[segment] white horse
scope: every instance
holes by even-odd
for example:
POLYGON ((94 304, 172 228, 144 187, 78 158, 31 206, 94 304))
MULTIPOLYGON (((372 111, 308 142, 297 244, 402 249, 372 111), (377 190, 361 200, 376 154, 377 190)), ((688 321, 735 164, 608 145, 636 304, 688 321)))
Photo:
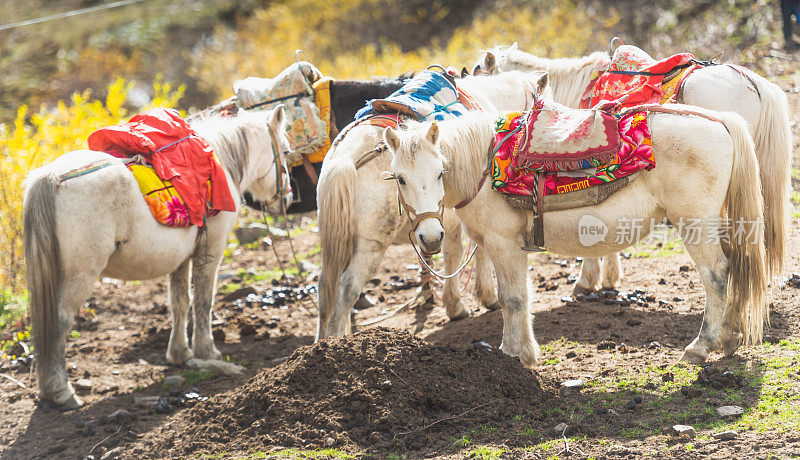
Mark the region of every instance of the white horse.
MULTIPOLYGON (((706 292, 705 314, 698 337, 686 347, 683 359, 693 362, 703 362, 711 351, 719 350, 730 356, 741 344, 760 340, 767 311, 765 301, 767 280, 764 256, 761 189, 757 162, 745 121, 735 113, 713 113, 722 123, 697 116, 652 113, 648 116, 657 166, 651 171, 641 172, 636 180, 596 206, 544 213, 544 244, 549 251, 569 256, 582 255, 600 257, 622 249, 627 244, 610 241, 633 218, 644 222, 641 238, 650 232, 650 223, 668 217, 673 223, 690 218, 701 218, 711 232, 722 231, 721 216, 728 216, 733 222, 746 221, 750 238, 731 238, 730 245, 704 238, 685 239, 686 249, 695 262, 706 292), (602 221, 612 236, 587 248, 579 242, 579 220, 589 214, 602 221)), ((385 141, 393 153, 391 171, 404 201, 416 214, 433 213, 473 196, 484 172, 494 137, 495 114, 476 113, 437 124, 426 123, 413 125, 407 130, 384 130, 385 141)), ((486 181, 472 201, 456 213, 463 222, 470 237, 484 248, 494 264, 504 321, 502 349, 528 366, 535 365, 539 356, 539 347, 533 335, 527 297, 527 255, 520 248, 524 243, 523 235, 529 227, 529 214, 512 207, 486 181)), ((419 222, 414 234, 419 245, 429 251, 435 251, 443 228, 438 219, 426 218, 419 222)))
MULTIPOLYGON (((712 65, 694 70, 686 79, 679 93, 678 102, 718 111, 731 111, 739 114, 748 122, 760 168, 764 209, 766 260, 769 277, 779 276, 783 268, 788 220, 792 151, 792 142, 787 97, 780 88, 754 72, 742 68, 725 65, 712 65)), ((585 57, 552 59, 542 58, 519 50, 516 43, 510 46, 499 46, 482 54, 473 70, 490 74, 511 70, 548 72, 555 101, 576 109, 591 80, 592 72, 597 69, 605 69, 611 62, 606 52, 596 52, 585 57)), ((615 254, 601 259, 593 258, 584 258, 580 277, 575 286, 575 294, 596 290, 599 284, 604 290, 617 287, 621 272, 619 256, 615 254)))
MULTIPOLYGON (((375 152, 382 145, 381 128, 363 123, 343 132, 325 157, 318 184, 318 216, 322 263, 319 285, 319 312, 317 340, 330 336, 341 336, 350 332, 350 311, 366 282, 377 268, 386 249, 400 235, 406 235, 401 230, 407 223, 407 216, 398 214, 398 199, 395 185, 381 179, 379 174, 387 168, 390 160, 388 153, 375 152), (363 157, 371 159, 363 163, 363 157)), ((531 99, 529 93, 532 86, 546 87, 547 74, 508 72, 498 76, 469 77, 458 80, 458 85, 485 110, 524 110, 531 99)), ((456 269, 463 250, 461 240, 461 224, 448 209, 444 214, 444 221, 447 228, 444 254, 446 271, 450 273, 456 269)), ((476 274, 476 293, 481 303, 496 309, 497 302, 490 265, 485 262, 485 256, 480 248, 475 254, 476 274)), ((450 320, 465 317, 468 313, 461 302, 458 283, 456 278, 447 281, 443 293, 443 303, 450 320)))
MULTIPOLYGON (((217 269, 222 258, 228 235, 236 222, 236 212, 221 212, 208 219, 204 230, 196 226, 174 228, 158 223, 153 216, 132 173, 121 161, 104 152, 81 150, 68 153, 29 173, 24 194, 24 233, 31 315, 38 374, 40 397, 64 408, 75 408, 82 404, 68 381, 65 366, 65 339, 73 323, 74 316, 90 295, 96 281, 101 275, 123 280, 151 279, 169 274, 169 290, 173 325, 166 356, 169 363, 182 364, 191 358, 217 359, 221 356, 213 342, 210 321, 217 269), (61 181, 66 174, 97 162, 108 162, 112 164, 94 172, 61 181), (187 343, 187 317, 191 296, 193 300, 194 327, 191 350, 187 343)), ((280 209, 280 202, 292 200, 277 191, 286 189, 288 177, 283 171, 288 144, 283 127, 283 108, 264 114, 249 114, 226 118, 210 117, 192 123, 192 128, 212 146, 224 169, 232 197, 239 209, 240 196, 246 191, 268 204, 271 210, 280 209)))

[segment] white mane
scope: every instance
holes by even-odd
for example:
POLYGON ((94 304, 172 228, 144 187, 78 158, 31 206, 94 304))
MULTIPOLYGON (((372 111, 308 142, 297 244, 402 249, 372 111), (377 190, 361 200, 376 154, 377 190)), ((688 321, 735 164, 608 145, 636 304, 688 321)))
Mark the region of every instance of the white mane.
POLYGON ((541 75, 533 75, 528 72, 512 71, 494 75, 467 76, 457 81, 457 86, 463 90, 472 97, 481 105, 482 110, 512 110, 519 107, 520 100, 531 99, 528 82, 531 88, 535 86, 541 75))
POLYGON ((528 72, 538 70, 548 72, 550 79, 550 85, 553 89, 555 101, 568 106, 577 108, 581 97, 589 84, 592 72, 596 69, 608 66, 611 62, 606 52, 595 52, 585 57, 573 58, 558 58, 552 59, 539 57, 519 50, 513 47, 500 46, 488 51, 494 54, 497 64, 503 71, 516 70, 528 72))

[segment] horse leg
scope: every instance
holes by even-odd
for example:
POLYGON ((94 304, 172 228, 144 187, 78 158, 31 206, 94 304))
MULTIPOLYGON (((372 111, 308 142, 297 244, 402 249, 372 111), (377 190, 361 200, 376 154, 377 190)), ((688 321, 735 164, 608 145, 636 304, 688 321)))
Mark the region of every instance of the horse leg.
POLYGON ((178 268, 169 275, 170 310, 172 319, 172 326, 166 356, 167 361, 173 364, 179 365, 184 363, 193 357, 193 351, 188 347, 187 332, 187 318, 190 304, 189 291, 189 276, 191 263, 191 259, 187 258, 178 268))
POLYGON ((58 303, 58 317, 56 323, 56 330, 49 332, 55 340, 50 341, 51 346, 50 350, 35 350, 39 369, 39 379, 40 391, 43 399, 49 399, 59 407, 65 409, 73 409, 79 407, 83 404, 80 398, 75 394, 66 372, 65 345, 67 335, 72 327, 75 315, 88 297, 92 290, 97 276, 84 274, 65 275, 58 303))
POLYGON ((475 281, 475 286, 474 293, 481 304, 490 310, 498 310, 501 306, 495 288, 493 277, 493 268, 490 260, 486 253, 485 249, 480 245, 476 250, 474 259, 475 281))
POLYGON ((741 334, 737 333, 731 323, 725 320, 729 267, 729 263, 719 244, 686 244, 687 251, 696 263, 699 276, 704 286, 706 294, 706 303, 699 335, 685 349, 682 360, 699 365, 704 362, 711 351, 723 351, 726 356, 733 354, 741 342, 741 334))
POLYGON ((216 287, 216 275, 221 258, 203 254, 203 249, 199 249, 197 254, 192 259, 193 312, 193 323, 192 348, 194 357, 205 360, 212 359, 219 359, 221 354, 214 344, 211 327, 212 303, 216 287))
POLYGON ((596 291, 601 272, 600 262, 600 258, 588 258, 588 257, 583 260, 579 277, 573 290, 573 295, 586 294, 596 291))
POLYGON ((358 298, 366 282, 377 267, 388 245, 359 237, 356 246, 356 251, 339 279, 336 305, 330 313, 328 324, 328 332, 329 336, 341 337, 351 332, 351 310, 358 298))
POLYGON ((606 290, 615 289, 619 286, 619 281, 621 277, 621 272, 620 253, 613 253, 615 254, 608 255, 602 258, 601 265, 602 270, 601 285, 602 289, 606 290))
MULTIPOLYGON (((461 222, 453 215, 451 211, 446 211, 444 220, 445 228, 445 239, 443 243, 443 248, 445 267, 446 273, 451 274, 459 267, 463 251, 461 222)), ((460 296, 460 289, 459 276, 455 276, 445 281, 442 298, 442 302, 449 319, 453 320, 465 318, 469 315, 462 302, 460 296)))
POLYGON ((499 255, 493 261, 497 276, 499 300, 503 308, 503 317, 504 323, 501 350, 510 355, 518 357, 524 366, 529 367, 536 365, 540 353, 540 349, 532 331, 532 318, 529 310, 527 294, 527 254, 519 250, 520 244, 514 240, 509 240, 510 244, 500 245, 491 244, 487 241, 487 249, 492 254, 499 255))

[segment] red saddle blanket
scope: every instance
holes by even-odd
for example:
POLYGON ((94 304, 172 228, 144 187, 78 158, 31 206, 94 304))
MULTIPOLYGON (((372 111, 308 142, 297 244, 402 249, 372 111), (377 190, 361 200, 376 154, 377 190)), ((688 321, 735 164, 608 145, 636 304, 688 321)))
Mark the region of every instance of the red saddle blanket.
POLYGON ((696 57, 689 53, 680 53, 659 61, 652 58, 644 51, 637 47, 629 45, 621 45, 615 51, 609 66, 605 71, 600 74, 594 84, 591 100, 589 106, 592 107, 602 100, 613 101, 628 96, 622 106, 629 107, 645 104, 670 102, 664 98, 665 94, 672 98, 680 84, 696 66, 692 64, 696 57), (678 81, 670 80, 676 83, 668 88, 663 87, 665 77, 671 74, 676 75, 678 81), (680 73, 680 69, 688 70, 680 73))
POLYGON ((185 120, 173 109, 155 108, 132 117, 127 123, 105 127, 93 132, 87 139, 90 149, 104 152, 123 158, 141 154, 154 169, 160 179, 171 182, 188 209, 190 224, 203 226, 205 217, 220 211, 235 211, 236 207, 229 188, 224 170, 214 155, 212 148, 205 140, 198 136, 185 120))
POLYGON ((537 117, 515 112, 504 114, 496 122, 494 143, 496 151, 492 159, 491 169, 492 187, 504 193, 519 195, 537 195, 535 174, 541 174, 540 180, 544 180, 544 196, 574 191, 609 182, 627 176, 643 169, 652 169, 655 165, 646 111, 635 112, 618 119, 601 111, 573 109, 549 103, 544 107, 558 107, 557 116, 548 118, 550 124, 542 124, 541 114, 537 117), (547 132, 563 133, 561 144, 556 143, 551 145, 561 146, 561 153, 541 152, 536 149, 549 144, 535 140, 549 136, 535 133, 540 128, 547 132))

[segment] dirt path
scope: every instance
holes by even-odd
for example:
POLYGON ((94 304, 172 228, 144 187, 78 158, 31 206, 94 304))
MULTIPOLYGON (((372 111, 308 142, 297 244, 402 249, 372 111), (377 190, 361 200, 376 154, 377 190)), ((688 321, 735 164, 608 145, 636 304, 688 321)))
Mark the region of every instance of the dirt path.
MULTIPOLYGON (((710 384, 697 383, 699 368, 674 364, 699 329, 704 295, 692 262, 681 246, 668 243, 638 245, 623 262, 625 291, 642 290, 643 306, 597 301, 563 302, 571 291, 569 276, 578 274, 578 263, 545 254, 530 256, 535 335, 542 346, 542 363, 535 369, 541 386, 551 392, 542 404, 513 411, 496 420, 458 418, 441 423, 446 426, 438 435, 412 439, 399 436, 363 443, 351 440, 299 439, 293 444, 265 445, 256 450, 226 449, 224 439, 211 453, 223 456, 342 456, 346 452, 400 457, 489 458, 559 455, 566 439, 571 448, 593 456, 759 457, 800 455, 800 304, 797 287, 775 286, 772 292, 770 343, 738 352, 732 359, 713 357, 705 375, 730 368, 739 383, 712 379, 710 384), (664 431, 674 424, 693 425, 699 437, 683 440, 664 431), (714 410, 723 405, 741 405, 746 413, 740 418, 722 420, 714 410), (584 390, 561 395, 554 389, 567 379, 583 379, 584 390), (734 428, 739 434, 731 441, 715 440, 712 433, 734 428), (566 438, 554 427, 567 423, 566 438)), ((267 306, 259 302, 223 301, 227 291, 217 295, 215 340, 222 353, 246 368, 238 377, 213 376, 171 366, 163 358, 170 329, 165 280, 136 283, 98 283, 66 347, 70 379, 87 379, 91 385, 81 392, 86 406, 66 414, 37 403, 28 368, 2 365, 0 372, 25 384, 25 389, 0 376, 0 458, 79 458, 91 454, 96 458, 118 445, 129 459, 154 455, 147 442, 165 433, 177 433, 184 426, 186 409, 177 406, 172 414, 136 407, 134 399, 149 396, 171 397, 172 405, 196 406, 206 397, 235 395, 256 373, 277 366, 297 348, 312 344, 315 331, 315 307, 307 300, 267 306), (162 378, 180 374, 188 379, 183 385, 169 388, 162 378)), ((471 318, 449 323, 441 307, 425 307, 401 313, 378 326, 409 331, 431 344, 458 349, 498 348, 501 339, 502 315, 477 306, 469 291, 463 294, 471 318)), ((407 246, 392 246, 367 293, 378 305, 357 313, 359 321, 377 317, 412 297, 413 289, 401 286, 416 277, 414 252, 407 246)), ((221 268, 223 289, 251 286, 261 295, 276 287, 268 280, 278 265, 270 249, 240 247, 221 268)), ((316 234, 307 230, 296 237, 296 250, 318 265, 316 234)), ((800 218, 792 219, 788 273, 800 271, 800 254, 791 250, 800 246, 800 218)), ((282 240, 275 243, 285 266, 290 267, 288 245, 282 240)), ((795 119, 800 112, 800 96, 790 94, 795 119)))

